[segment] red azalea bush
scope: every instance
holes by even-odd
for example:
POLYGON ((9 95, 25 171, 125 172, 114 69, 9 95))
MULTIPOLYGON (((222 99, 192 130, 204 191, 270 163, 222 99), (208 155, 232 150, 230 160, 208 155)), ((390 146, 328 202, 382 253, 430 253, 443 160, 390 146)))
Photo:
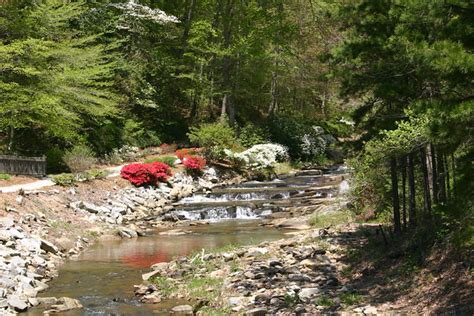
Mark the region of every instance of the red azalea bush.
POLYGON ((183 148, 175 151, 175 153, 178 159, 182 160, 187 157, 200 153, 203 150, 200 148, 183 148))
POLYGON ((206 165, 206 161, 203 157, 197 156, 187 156, 183 161, 183 163, 185 167, 187 172, 194 175, 199 174, 201 174, 206 165))
POLYGON ((155 185, 159 182, 166 182, 171 174, 171 170, 169 166, 163 163, 159 162, 154 162, 145 164, 139 163, 134 163, 123 167, 120 173, 122 178, 126 179, 136 186, 149 185, 155 185))

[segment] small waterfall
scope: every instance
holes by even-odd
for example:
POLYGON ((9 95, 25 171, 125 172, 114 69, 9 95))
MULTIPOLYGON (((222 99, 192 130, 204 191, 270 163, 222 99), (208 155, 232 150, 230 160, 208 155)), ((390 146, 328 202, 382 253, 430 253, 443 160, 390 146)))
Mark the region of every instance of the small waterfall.
POLYGON ((281 180, 262 182, 253 181, 225 187, 215 188, 212 192, 202 193, 197 193, 174 204, 175 209, 166 214, 170 220, 205 220, 214 222, 226 219, 253 219, 265 217, 269 217, 274 213, 283 211, 292 206, 311 205, 312 199, 318 199, 322 197, 330 198, 340 193, 346 193, 349 189, 349 183, 340 176, 335 177, 330 174, 339 171, 345 171, 344 167, 328 170, 326 175, 322 175, 319 170, 306 170, 300 175, 289 176, 281 180), (338 188, 328 187, 328 181, 340 181, 338 188))
POLYGON ((253 219, 257 218, 257 216, 254 211, 251 207, 239 206, 237 206, 236 209, 236 218, 239 219, 253 219))

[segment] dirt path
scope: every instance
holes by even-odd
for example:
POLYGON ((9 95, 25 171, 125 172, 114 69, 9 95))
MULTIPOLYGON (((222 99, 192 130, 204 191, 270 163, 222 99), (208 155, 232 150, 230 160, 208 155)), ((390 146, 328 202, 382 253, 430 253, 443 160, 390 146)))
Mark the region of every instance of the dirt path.
MULTIPOLYGON (((15 185, 3 187, 0 187, 0 193, 9 193, 18 192, 21 190, 25 191, 29 191, 38 190, 47 187, 53 186, 56 184, 52 180, 48 179, 38 180, 33 182, 15 185)), ((108 171, 107 177, 114 177, 118 176, 123 165, 118 166, 110 167, 102 169, 108 171)))

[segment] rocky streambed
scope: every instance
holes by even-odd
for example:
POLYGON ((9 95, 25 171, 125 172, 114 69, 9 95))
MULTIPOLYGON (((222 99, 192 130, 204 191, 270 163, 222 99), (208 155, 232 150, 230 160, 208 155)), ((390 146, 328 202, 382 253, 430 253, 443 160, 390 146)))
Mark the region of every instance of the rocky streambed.
MULTIPOLYGON (((74 284, 63 284, 63 290, 58 291, 54 289, 38 294, 48 288, 48 282, 57 275, 58 267, 69 257, 74 262, 81 261, 83 249, 88 249, 103 232, 110 232, 128 240, 145 235, 150 231, 172 227, 180 228, 158 234, 154 233, 145 239, 161 242, 166 238, 182 238, 185 250, 174 255, 185 255, 204 248, 204 254, 215 248, 235 243, 243 244, 274 240, 274 236, 281 238, 285 230, 276 231, 274 227, 293 229, 307 228, 307 216, 317 211, 332 211, 344 175, 324 174, 319 170, 310 170, 285 176, 273 181, 263 182, 247 182, 239 184, 240 180, 217 178, 215 171, 211 170, 197 180, 178 173, 170 184, 163 184, 156 188, 113 187, 98 195, 96 189, 77 189, 24 192, 15 198, 18 208, 31 208, 29 213, 10 207, 9 213, 0 224, 0 269, 2 273, 0 280, 0 307, 5 314, 23 311, 30 307, 39 305, 41 312, 61 312, 86 306, 81 315, 90 310, 86 298, 74 292, 74 284), (262 228, 255 230, 251 239, 244 238, 247 224, 231 224, 239 229, 233 231, 219 230, 218 238, 213 228, 199 231, 201 225, 228 219, 239 220, 258 219, 262 228), (38 202, 43 195, 46 205, 50 201, 60 205, 54 214, 44 211, 44 204, 38 202), (206 246, 192 241, 201 239, 197 236, 219 240, 206 246), (52 238, 51 232, 59 223, 64 226, 59 238, 52 238), (76 237, 63 237, 68 230, 78 233, 76 237), (55 220, 51 222, 50 215, 55 215, 55 220), (63 215, 69 220, 61 221, 63 215)), ((113 266, 111 270, 98 271, 97 279, 115 275, 120 276, 123 271, 130 271, 128 280, 139 277, 146 267, 128 269, 121 266, 113 266)), ((126 306, 141 305, 139 300, 148 301, 139 295, 136 299, 131 291, 120 298, 121 304, 112 304, 111 312, 118 312, 126 306)), ((88 273, 84 263, 74 269, 74 278, 88 273)), ((116 299, 108 295, 105 300, 93 301, 91 305, 98 306, 107 302, 116 299)), ((117 246, 110 245, 104 251, 111 254, 117 246)), ((170 305, 159 307, 155 311, 169 311, 170 305)), ((166 250, 153 248, 154 255, 166 250)), ((165 301, 164 297, 159 296, 155 303, 165 301)), ((156 261, 171 261, 169 255, 166 260, 156 261)))
POLYGON ((340 312, 345 310, 354 313, 377 314, 375 307, 368 305, 348 306, 354 303, 349 301, 355 295, 352 287, 344 283, 342 273, 346 267, 343 258, 348 243, 358 239, 355 235, 356 226, 348 226, 337 229, 325 229, 305 231, 294 237, 271 242, 265 242, 255 246, 248 246, 216 252, 203 251, 187 257, 182 257, 170 262, 154 264, 151 271, 143 275, 144 283, 135 287, 135 293, 141 301, 153 304, 172 299, 189 303, 176 306, 170 311, 189 315, 231 314, 260 315, 314 315, 340 312))

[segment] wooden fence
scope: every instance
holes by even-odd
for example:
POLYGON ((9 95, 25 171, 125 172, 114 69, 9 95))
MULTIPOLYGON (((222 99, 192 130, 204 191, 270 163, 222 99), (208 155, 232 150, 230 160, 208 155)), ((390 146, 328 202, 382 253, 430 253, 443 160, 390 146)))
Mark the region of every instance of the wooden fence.
POLYGON ((16 156, 0 155, 0 173, 4 173, 14 175, 23 175, 42 176, 46 175, 46 157, 32 157, 16 156))

